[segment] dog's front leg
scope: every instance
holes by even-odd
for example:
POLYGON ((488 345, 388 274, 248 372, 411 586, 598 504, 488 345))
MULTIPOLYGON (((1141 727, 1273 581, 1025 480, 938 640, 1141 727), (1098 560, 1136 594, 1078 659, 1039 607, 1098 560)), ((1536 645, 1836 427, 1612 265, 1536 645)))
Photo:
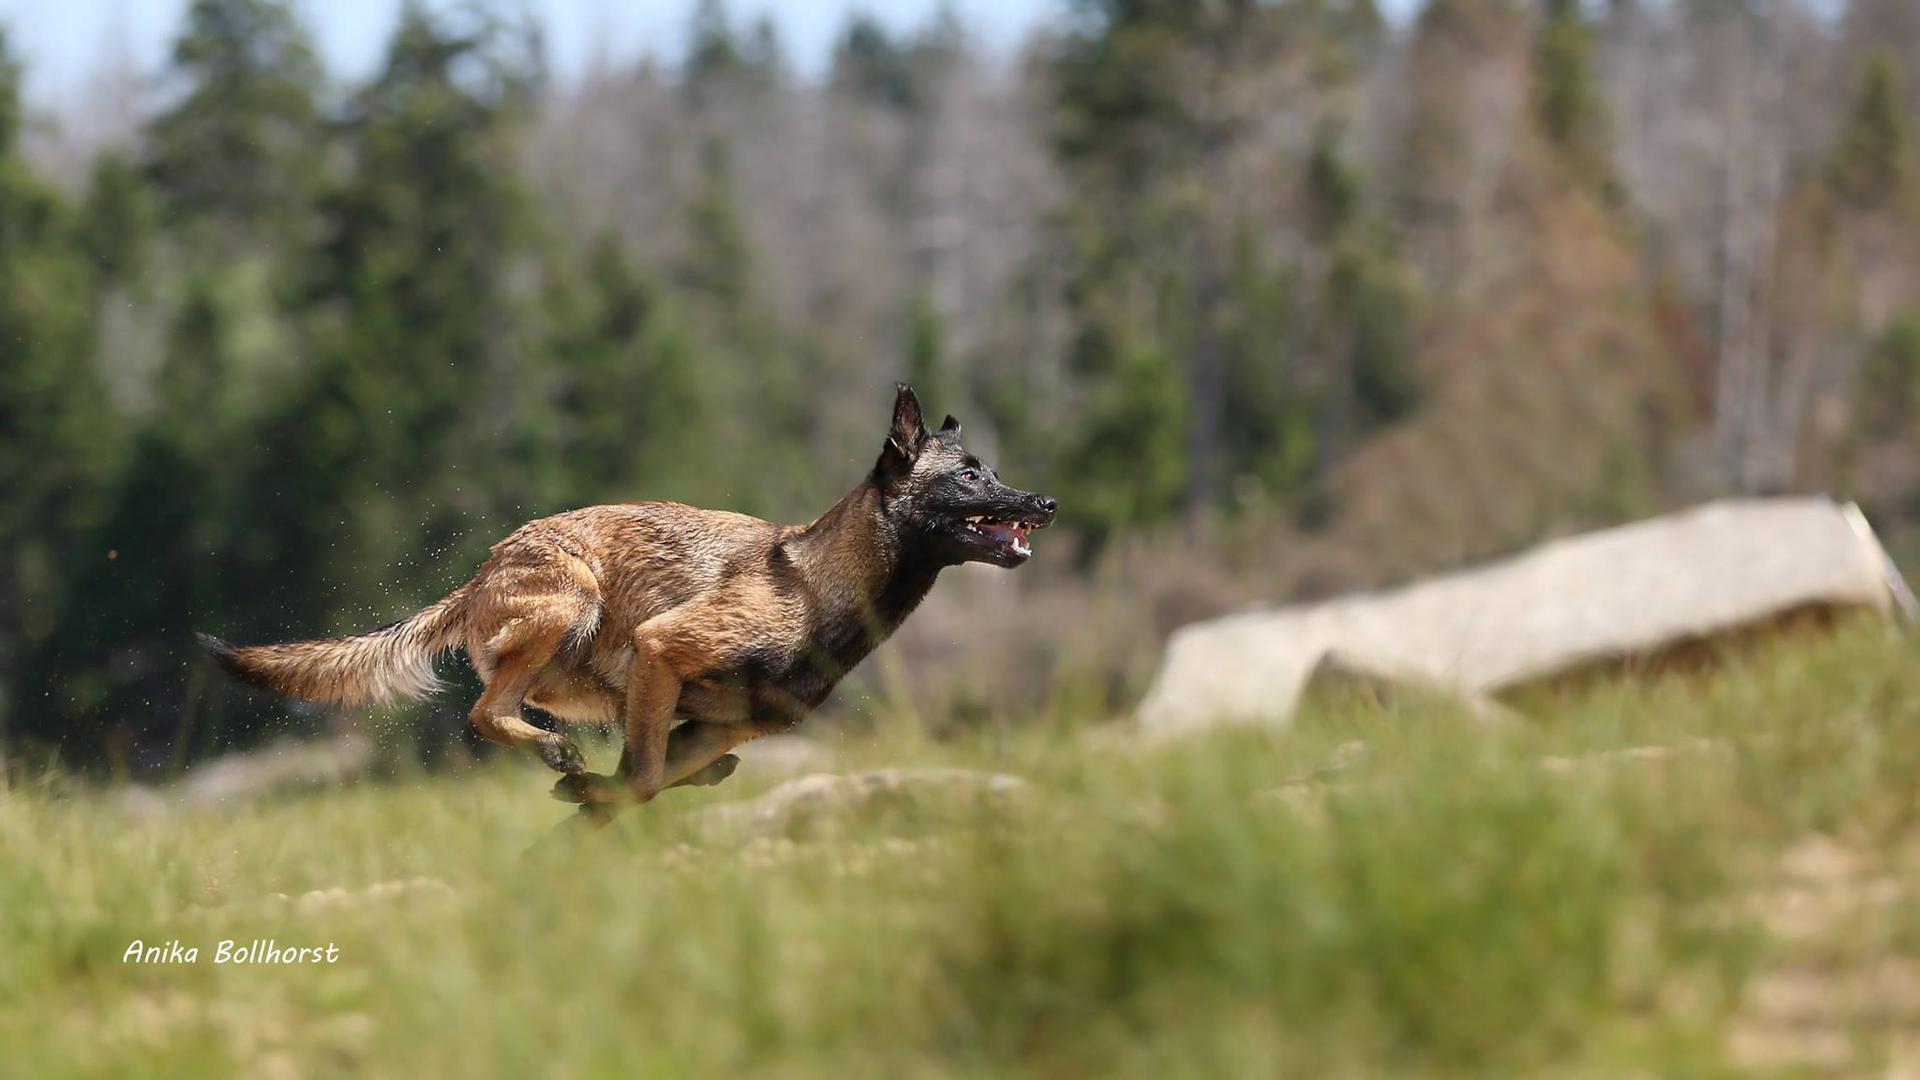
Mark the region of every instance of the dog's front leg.
POLYGON ((634 633, 634 654, 628 678, 623 763, 626 767, 626 779, 637 802, 649 802, 664 788, 667 744, 681 690, 681 680, 668 661, 666 643, 644 625, 634 633))

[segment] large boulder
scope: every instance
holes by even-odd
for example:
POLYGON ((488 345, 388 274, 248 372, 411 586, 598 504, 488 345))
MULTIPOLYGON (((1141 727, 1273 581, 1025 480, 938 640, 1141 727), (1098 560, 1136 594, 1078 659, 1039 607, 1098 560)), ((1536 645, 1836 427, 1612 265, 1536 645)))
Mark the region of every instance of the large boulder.
POLYGON ((1192 625, 1176 632, 1137 719, 1150 734, 1172 734, 1225 721, 1285 722, 1309 683, 1336 671, 1341 679, 1439 688, 1482 703, 1500 691, 1615 661, 1654 657, 1807 616, 1820 619, 1848 609, 1912 618, 1914 598, 1856 506, 1815 497, 1720 502, 1643 522, 1548 543, 1510 559, 1393 591, 1238 615, 1192 625))

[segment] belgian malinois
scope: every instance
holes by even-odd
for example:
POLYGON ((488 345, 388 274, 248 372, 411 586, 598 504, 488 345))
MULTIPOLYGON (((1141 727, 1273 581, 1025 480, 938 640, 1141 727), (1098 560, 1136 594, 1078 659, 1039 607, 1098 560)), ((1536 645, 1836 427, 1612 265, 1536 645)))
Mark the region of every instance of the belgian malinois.
POLYGON ((438 602, 393 625, 354 637, 239 647, 203 636, 211 656, 231 675, 255 686, 311 701, 352 704, 421 696, 438 689, 431 665, 438 654, 462 647, 485 686, 469 717, 481 737, 534 751, 562 776, 553 792, 602 823, 619 803, 649 801, 667 786, 719 783, 739 764, 731 749, 757 736, 788 729, 821 704, 839 680, 897 628, 925 597, 942 569, 970 561, 1014 568, 1031 558, 1030 533, 1053 522, 1056 500, 1007 486, 961 443, 961 426, 952 417, 930 434, 913 391, 902 383, 878 462, 854 489, 808 526, 779 525, 737 513, 657 501, 588 507, 533 521, 500 542, 474 577, 438 602), (615 776, 591 774, 572 740, 522 719, 523 702, 567 723, 621 724, 626 742, 615 776))

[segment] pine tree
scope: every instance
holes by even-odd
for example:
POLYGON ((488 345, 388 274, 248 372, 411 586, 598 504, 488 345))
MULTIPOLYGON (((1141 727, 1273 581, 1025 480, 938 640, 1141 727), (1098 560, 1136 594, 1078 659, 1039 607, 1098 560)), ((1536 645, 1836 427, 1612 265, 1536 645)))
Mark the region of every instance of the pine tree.
POLYGON ((1124 322, 1114 319, 1090 323, 1081 330, 1073 349, 1073 368, 1088 389, 1088 401, 1063 451, 1058 472, 1071 485, 1076 518, 1095 541, 1124 526, 1165 519, 1178 513, 1185 502, 1188 474, 1184 458, 1188 408, 1180 368, 1150 340, 1128 339, 1124 322))
POLYGON ((733 193, 726 146, 718 140, 709 140, 703 148, 701 190, 686 212, 687 239, 678 273, 683 287, 729 315, 740 315, 748 303, 753 271, 751 253, 733 193))
POLYGON ((1855 211, 1893 210, 1913 194, 1916 175, 1913 133, 1905 108, 1893 57, 1883 52, 1872 58, 1828 164, 1828 184, 1844 208, 1855 211))
POLYGON ((1604 106, 1594 77, 1592 32, 1582 13, 1579 0, 1542 0, 1543 10, 1535 44, 1534 69, 1534 109, 1540 128, 1572 174, 1601 190, 1612 190, 1604 106))
POLYGON ((0 476, 7 478, 0 485, 0 731, 58 737, 37 720, 39 705, 19 710, 10 700, 20 687, 20 657, 51 631, 61 617, 65 566, 102 556, 79 546, 116 455, 117 432, 93 358, 97 276, 76 242, 72 210, 33 174, 18 147, 22 113, 19 95, 20 67, 0 32, 0 344, 0 476))
POLYGON ((92 259, 104 282, 126 286, 145 273, 150 255, 149 246, 157 222, 151 191, 143 182, 136 167, 122 154, 108 152, 96 161, 79 225, 79 242, 92 259))
POLYGON ((1862 433, 1876 437, 1911 436, 1920 421, 1920 316, 1908 314, 1895 320, 1872 345, 1861 368, 1858 405, 1862 433))
MULTIPOLYGON (((1057 51, 1052 69, 1061 108, 1055 143, 1076 195, 1067 217, 1073 262, 1068 300, 1081 329, 1080 376, 1087 385, 1128 372, 1117 385, 1175 396, 1168 402, 1126 402, 1113 390, 1089 394, 1078 432, 1112 432, 1123 417, 1145 445, 1169 446, 1186 478, 1181 503, 1189 521, 1202 520, 1252 480, 1272 499, 1286 499, 1296 487, 1308 442, 1305 384, 1315 368, 1299 351, 1337 349, 1302 328, 1317 325, 1322 313, 1299 307, 1324 274, 1260 250, 1269 238, 1290 228, 1258 209, 1272 197, 1235 183, 1262 154, 1278 169, 1278 146, 1261 142, 1258 103, 1302 78, 1330 97, 1352 80, 1358 58, 1378 44, 1378 12, 1368 3, 1263 4, 1242 0, 1196 3, 1167 0, 1090 0, 1057 51), (1181 438, 1138 428, 1145 423, 1179 423, 1181 438), (1172 365, 1171 377, 1147 377, 1152 362, 1172 365)), ((1324 145, 1306 164, 1307 231, 1322 242, 1353 229, 1359 210, 1354 179, 1324 145)), ((1103 523, 1111 527, 1163 513, 1158 494, 1143 486, 1111 493, 1076 491, 1076 500, 1123 507, 1131 491, 1141 495, 1137 512, 1103 523)), ((1067 455, 1090 461, 1083 445, 1067 455)))
POLYGON ((710 443, 712 475, 733 480, 729 506, 774 517, 805 513, 830 490, 800 459, 791 455, 768 458, 758 450, 763 445, 811 446, 818 433, 819 415, 813 376, 824 361, 813 342, 801 333, 781 326, 758 293, 752 243, 736 203, 725 144, 710 139, 703 150, 703 187, 686 210, 685 237, 675 275, 685 295, 710 399, 715 403, 710 443))
POLYGON ((881 24, 869 14, 862 12, 854 16, 836 47, 831 68, 831 82, 838 90, 856 97, 893 108, 911 111, 920 101, 921 91, 910 52, 896 43, 881 24))
POLYGON ((838 90, 855 98, 907 113, 923 112, 935 102, 935 83, 940 73, 964 53, 964 33, 952 8, 943 6, 931 24, 908 40, 896 39, 873 17, 863 12, 855 14, 835 47, 830 76, 831 84, 838 90))
POLYGON ((1237 503, 1282 504, 1297 493, 1313 462, 1296 324, 1300 304, 1298 271, 1265 251, 1249 226, 1237 234, 1230 284, 1229 318, 1224 336, 1228 389, 1223 419, 1224 452, 1234 481, 1232 495, 1237 503))
POLYGON ((647 498, 669 498, 693 502, 711 499, 726 489, 708 455, 688 455, 685 448, 713 444, 711 395, 685 313, 661 283, 635 265, 612 237, 604 236, 594 243, 582 268, 553 273, 548 295, 555 322, 553 420, 560 435, 557 448, 565 463, 557 483, 568 505, 647 498))
MULTIPOLYGON (((1920 168, 1916 168, 1914 137, 1895 58, 1881 49, 1868 56, 1853 99, 1821 173, 1805 186, 1786 221, 1786 246, 1791 258, 1782 260, 1780 294, 1775 303, 1782 319, 1816 327, 1822 358, 1850 358, 1857 361, 1855 415, 1837 451, 1841 459, 1859 454, 1865 461, 1892 448, 1907 456, 1920 426, 1920 323, 1911 304, 1889 305, 1886 299, 1911 294, 1920 268, 1920 244, 1914 240, 1920 219, 1920 168)), ((1914 482, 1868 469, 1847 481, 1871 512, 1897 518, 1913 504, 1914 482)))
POLYGON ((1223 387, 1213 338, 1223 266, 1199 242, 1208 225, 1203 210, 1180 195, 1200 167, 1203 119, 1196 103, 1184 96, 1182 72, 1204 62, 1196 44, 1219 33, 1209 20, 1215 5, 1112 1, 1079 4, 1085 30, 1065 38, 1051 65, 1060 101, 1054 146, 1080 193, 1066 228, 1075 273, 1068 294, 1078 326, 1069 369, 1089 391, 1075 424, 1055 430, 1070 486, 1063 494, 1097 533, 1164 516, 1185 501, 1191 511, 1208 498, 1217 418, 1194 409, 1197 398, 1216 403, 1223 387), (1150 452, 1156 465, 1145 478, 1115 460, 1142 461, 1150 452))
MULTIPOLYGON (((515 286, 518 269, 538 265, 525 196, 516 177, 512 131, 524 111, 532 75, 500 24, 457 25, 409 4, 389 48, 383 71, 353 99, 344 132, 348 174, 320 200, 320 241, 306 262, 302 305, 314 346, 315 362, 292 387, 269 426, 292 424, 304 441, 275 447, 258 482, 278 486, 282 475, 298 475, 318 486, 308 500, 338 498, 350 508, 343 527, 340 507, 287 520, 292 548, 337 552, 335 565, 314 570, 368 582, 429 551, 472 562, 500 528, 544 507, 535 462, 519 401, 542 355, 518 328, 532 299, 515 286)), ((354 598, 394 603, 378 595, 354 598)))
POLYGON ((223 733, 194 714, 182 676, 194 660, 193 630, 246 599, 238 590, 222 598, 222 582, 233 587, 244 568, 221 562, 241 509, 231 504, 230 459, 237 439, 225 401, 230 383, 230 323, 213 274, 190 279, 153 385, 154 406, 140 421, 124 471, 117 477, 99 520, 79 550, 112 553, 111 559, 74 566, 66 586, 66 611, 26 664, 27 695, 41 704, 35 722, 58 732, 64 754, 78 763, 106 759, 118 770, 149 771, 186 753, 193 739, 217 741, 223 733))
POLYGON ((784 63, 783 51, 775 24, 769 18, 760 18, 745 35, 737 32, 731 21, 725 0, 700 0, 694 7, 688 31, 688 52, 682 84, 688 101, 697 111, 730 99, 734 91, 745 91, 750 101, 777 87, 782 82, 784 63))
POLYGON ((316 99, 323 80, 309 38, 285 0, 194 0, 173 50, 170 78, 182 87, 178 101, 155 118, 147 131, 148 169, 170 220, 183 225, 210 225, 226 244, 275 240, 297 225, 308 211, 323 157, 324 133, 316 99))
POLYGON ((737 72, 742 63, 739 49, 736 43, 725 0, 698 0, 691 17, 688 38, 688 54, 685 74, 690 85, 711 78, 731 76, 737 72))
POLYGON ((1386 228, 1369 209, 1363 175, 1341 151, 1338 125, 1323 126, 1308 162, 1305 189, 1316 250, 1316 277, 1311 281, 1318 334, 1313 348, 1322 372, 1317 382, 1314 463, 1321 473, 1375 429, 1411 413, 1422 392, 1412 361, 1417 285, 1386 228))
POLYGON ((920 292, 912 300, 908 317, 906 361, 906 379, 916 390, 923 401, 942 403, 937 408, 951 412, 963 411, 963 405, 958 399, 950 374, 944 325, 937 310, 929 297, 920 292))

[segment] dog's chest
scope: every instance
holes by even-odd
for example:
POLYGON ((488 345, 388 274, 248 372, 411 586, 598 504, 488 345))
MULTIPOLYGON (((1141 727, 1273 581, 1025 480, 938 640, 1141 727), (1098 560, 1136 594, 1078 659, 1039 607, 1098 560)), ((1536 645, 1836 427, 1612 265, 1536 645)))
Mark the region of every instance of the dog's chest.
POLYGON ((792 638, 760 648, 737 669, 707 677, 690 695, 683 691, 683 703, 698 715, 747 711, 755 721, 775 724, 796 722, 824 702, 835 686, 898 627, 929 591, 938 570, 899 576, 869 603, 826 606, 816 609, 792 638))
POLYGON ((872 650, 871 643, 863 647, 852 646, 833 651, 822 649, 805 649, 754 656, 739 669, 706 675, 683 685, 677 711, 686 718, 718 723, 735 723, 750 720, 764 724, 792 724, 822 704, 839 680, 872 650))

